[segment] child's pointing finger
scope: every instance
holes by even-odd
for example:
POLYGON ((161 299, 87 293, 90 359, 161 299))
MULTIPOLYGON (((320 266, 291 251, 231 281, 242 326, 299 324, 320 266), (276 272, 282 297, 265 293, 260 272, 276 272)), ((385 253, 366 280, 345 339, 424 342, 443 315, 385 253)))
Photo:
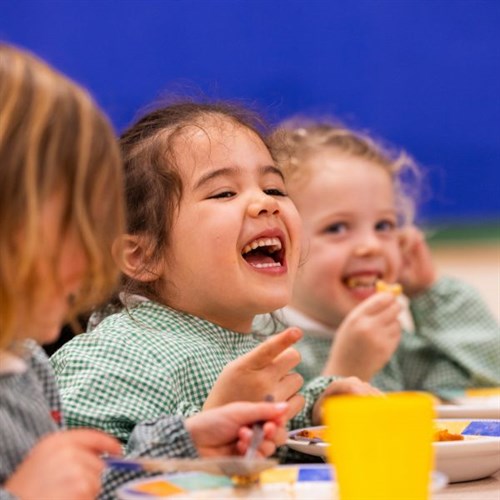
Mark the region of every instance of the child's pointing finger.
POLYGON ((296 328, 288 328, 288 329, 278 334, 271 337, 250 352, 245 355, 244 363, 251 369, 259 370, 264 368, 270 364, 284 351, 302 338, 302 331, 296 328))

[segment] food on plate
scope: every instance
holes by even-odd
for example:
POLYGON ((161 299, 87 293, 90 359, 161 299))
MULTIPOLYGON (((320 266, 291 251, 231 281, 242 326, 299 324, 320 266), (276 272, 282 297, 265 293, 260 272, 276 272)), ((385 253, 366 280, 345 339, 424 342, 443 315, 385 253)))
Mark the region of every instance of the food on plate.
POLYGON ((294 437, 305 438, 311 440, 319 440, 323 441, 324 439, 324 434, 326 430, 325 428, 321 428, 319 429, 305 429, 298 432, 294 434, 294 437))
POLYGON ((135 486, 134 490, 147 495, 160 496, 167 496, 181 493, 185 490, 171 483, 164 480, 155 481, 149 482, 135 486))
POLYGON ((397 283, 390 284, 382 280, 377 280, 375 284, 376 292, 389 292, 396 296, 401 295, 402 293, 402 288, 401 284, 397 283))
POLYGON ((464 440, 464 435, 449 432, 447 429, 439 429, 435 431, 434 436, 434 441, 455 441, 464 440))
MULTIPOLYGON (((325 436, 326 428, 319 428, 317 429, 305 429, 298 432, 293 435, 293 438, 300 439, 306 439, 312 442, 323 442, 325 436)), ((441 442, 446 441, 453 441, 464 440, 464 436, 460 434, 450 432, 445 428, 437 428, 434 433, 433 437, 433 441, 437 441, 441 442)))
POLYGON ((254 473, 256 474, 242 475, 235 475, 231 476, 231 480, 235 486, 240 487, 245 487, 260 483, 260 473, 254 473))

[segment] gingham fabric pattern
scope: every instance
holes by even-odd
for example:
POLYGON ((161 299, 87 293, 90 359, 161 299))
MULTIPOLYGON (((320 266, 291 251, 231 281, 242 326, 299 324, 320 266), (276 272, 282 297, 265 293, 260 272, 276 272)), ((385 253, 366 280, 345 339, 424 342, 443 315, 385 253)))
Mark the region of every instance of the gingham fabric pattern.
MULTIPOLYGON (((231 331, 194 316, 177 311, 152 301, 140 303, 129 312, 125 311, 106 317, 93 331, 79 335, 63 346, 52 358, 64 405, 68 425, 72 427, 86 426, 101 429, 116 436, 123 444, 127 443, 133 428, 137 423, 170 414, 188 416, 200 411, 218 376, 228 363, 256 347, 262 341, 259 336, 231 331)), ((335 377, 319 377, 312 380, 303 391, 306 401, 305 409, 290 422, 293 428, 311 425, 310 413, 317 398, 335 377)))
MULTIPOLYGON (((492 314, 476 290, 459 280, 443 276, 433 287, 410 302, 410 308, 415 326, 414 332, 404 332, 399 346, 389 363, 372 379, 372 384, 384 391, 407 390, 423 390, 431 392, 445 399, 454 397, 457 390, 475 387, 485 387, 500 386, 500 328, 492 314)), ((332 340, 304 331, 304 337, 296 346, 302 356, 302 361, 297 370, 307 381, 318 376, 327 360, 332 340)))
MULTIPOLYGON (((31 449, 43 436, 64 428, 59 395, 51 366, 43 350, 31 341, 24 343, 24 352, 28 369, 22 373, 0 373, 0 500, 12 500, 17 498, 1 487, 13 473, 31 449)), ((152 457, 197 457, 197 452, 183 424, 183 417, 164 417, 152 422, 144 422, 134 428, 126 448, 127 455, 131 457, 147 456, 152 457)), ((115 498, 115 489, 126 481, 147 475, 139 472, 115 471, 107 471, 103 478, 103 489, 101 497, 105 499, 115 498)))
MULTIPOLYGON (((135 427, 126 446, 126 456, 130 458, 144 457, 155 458, 177 457, 194 458, 198 456, 196 449, 183 424, 183 417, 163 417, 150 422, 143 422, 135 427)), ((109 470, 104 473, 102 494, 98 497, 102 500, 116 499, 116 489, 128 481, 153 475, 142 472, 109 470)))
MULTIPOLYGON (((34 445, 46 434, 56 431, 62 427, 61 409, 60 402, 52 370, 43 350, 32 341, 28 341, 23 344, 23 352, 27 366, 27 370, 21 373, 0 373, 0 485, 4 484, 9 477, 23 460, 34 445)), ((15 498, 0 486, 0 500, 15 498)))

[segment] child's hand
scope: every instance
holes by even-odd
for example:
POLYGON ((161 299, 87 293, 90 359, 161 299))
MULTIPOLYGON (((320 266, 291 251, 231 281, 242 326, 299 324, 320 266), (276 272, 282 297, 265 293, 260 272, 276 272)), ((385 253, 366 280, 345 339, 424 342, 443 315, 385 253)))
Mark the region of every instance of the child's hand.
POLYGON ((414 226, 409 226, 401 230, 400 239, 401 250, 403 259, 403 265, 400 280, 405 294, 411 298, 423 292, 432 286, 438 277, 432 259, 430 250, 425 240, 423 233, 414 226))
POLYGON ((101 487, 101 474, 104 469, 104 464, 99 455, 105 453, 116 455, 121 455, 121 446, 117 440, 99 431, 87 429, 79 429, 53 433, 42 439, 30 452, 14 473, 4 485, 5 489, 20 499, 31 499, 40 498, 54 500, 80 499, 85 500, 97 497, 101 487))
POLYGON ((265 457, 274 453, 275 449, 286 441, 287 437, 285 426, 288 404, 283 402, 279 403, 258 403, 240 402, 209 410, 200 413, 187 419, 185 425, 191 436, 201 456, 218 456, 244 454, 248 447, 252 436, 251 425, 258 421, 265 421, 264 428, 264 438, 258 450, 258 454, 265 457))
POLYGON ((303 378, 298 374, 290 371, 300 363, 300 354, 290 347, 302 337, 301 331, 296 328, 291 328, 271 337, 250 352, 227 365, 220 375, 212 389, 203 407, 204 410, 220 406, 230 402, 239 401, 250 401, 259 402, 264 400, 266 396, 271 395, 276 402, 285 401, 289 403, 288 418, 292 417, 301 410, 304 404, 304 398, 297 393, 303 385, 303 378))
POLYGON ((323 371, 323 375, 356 376, 367 382, 388 362, 399 344, 401 333, 401 327, 398 316, 401 311, 401 306, 394 294, 387 292, 380 292, 369 297, 353 309, 344 320, 337 331, 330 355, 323 371))
POLYGON ((314 405, 312 412, 312 421, 313 425, 320 425, 322 422, 322 406, 325 399, 332 396, 339 395, 345 395, 349 394, 356 395, 360 395, 379 396, 383 394, 381 391, 367 383, 362 381, 356 377, 348 377, 348 378, 337 380, 331 383, 323 392, 314 405))

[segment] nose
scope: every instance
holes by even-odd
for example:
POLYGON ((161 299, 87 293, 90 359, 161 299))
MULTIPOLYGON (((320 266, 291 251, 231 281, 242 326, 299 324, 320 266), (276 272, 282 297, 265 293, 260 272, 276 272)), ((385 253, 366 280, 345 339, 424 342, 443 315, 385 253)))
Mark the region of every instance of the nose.
POLYGON ((279 214, 280 210, 279 208, 279 204, 276 198, 263 192, 261 192, 252 197, 248 207, 248 211, 251 217, 258 217, 264 215, 274 215, 279 214))
POLYGON ((370 256, 379 253, 381 249, 381 242, 376 232, 370 231, 366 231, 361 234, 357 240, 356 243, 354 252, 356 256, 362 257, 365 256, 370 256))

